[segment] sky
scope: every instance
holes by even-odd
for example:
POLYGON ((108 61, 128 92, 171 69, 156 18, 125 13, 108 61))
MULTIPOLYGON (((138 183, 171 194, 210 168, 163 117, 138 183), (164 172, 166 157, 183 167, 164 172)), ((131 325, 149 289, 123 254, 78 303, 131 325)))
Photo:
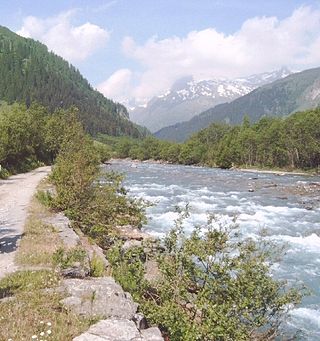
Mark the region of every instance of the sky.
POLYGON ((262 0, 90 0, 57 0, 53 1, 33 0, 0 0, 0 24, 23 36, 33 38, 46 44, 48 48, 64 58, 78 68, 91 84, 109 98, 123 102, 132 98, 142 102, 169 89, 176 80, 186 76, 193 76, 195 80, 242 77, 257 73, 271 71, 287 66, 294 71, 320 66, 320 0, 262 0))

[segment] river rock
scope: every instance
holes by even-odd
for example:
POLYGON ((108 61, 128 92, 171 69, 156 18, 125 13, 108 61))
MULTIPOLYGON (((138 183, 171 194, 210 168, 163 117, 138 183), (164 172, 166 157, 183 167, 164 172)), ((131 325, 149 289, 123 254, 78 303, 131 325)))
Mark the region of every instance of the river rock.
POLYGON ((122 246, 122 251, 126 252, 127 251, 130 249, 137 247, 142 247, 142 241, 136 240, 126 240, 122 246))
POLYGON ((144 279, 150 282, 151 283, 155 283, 162 278, 162 275, 159 269, 157 261, 155 260, 150 259, 145 262, 145 269, 144 279))
POLYGON ((158 328, 154 327, 143 330, 140 332, 135 325, 134 322, 126 319, 106 319, 108 320, 103 320, 92 326, 91 326, 89 330, 83 334, 73 339, 73 341, 164 341, 158 328))
POLYGON ((152 240, 153 238, 152 236, 130 225, 126 225, 122 226, 117 226, 116 228, 120 236, 123 240, 136 240, 140 241, 147 240, 152 240))
POLYGON ((71 309, 78 314, 89 317, 96 316, 101 316, 106 318, 111 317, 131 320, 137 311, 138 304, 133 301, 131 295, 128 293, 124 292, 120 285, 118 285, 112 277, 100 277, 102 278, 79 279, 68 279, 63 281, 60 290, 64 292, 69 296, 60 302, 65 306, 71 309))

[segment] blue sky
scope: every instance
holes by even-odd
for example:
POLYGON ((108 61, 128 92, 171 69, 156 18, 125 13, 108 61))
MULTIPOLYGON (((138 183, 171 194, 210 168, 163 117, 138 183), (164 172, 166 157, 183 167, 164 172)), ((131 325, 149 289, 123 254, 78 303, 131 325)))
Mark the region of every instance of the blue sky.
POLYGON ((175 0, 95 0, 91 1, 79 0, 60 1, 20 0, 0 1, 1 24, 22 35, 42 41, 52 50, 74 64, 92 84, 108 96, 118 100, 134 97, 142 100, 165 90, 177 79, 186 75, 192 75, 196 79, 223 77, 232 78, 275 69, 285 65, 297 70, 320 65, 320 5, 320 1, 276 0, 263 1, 253 0, 175 0))

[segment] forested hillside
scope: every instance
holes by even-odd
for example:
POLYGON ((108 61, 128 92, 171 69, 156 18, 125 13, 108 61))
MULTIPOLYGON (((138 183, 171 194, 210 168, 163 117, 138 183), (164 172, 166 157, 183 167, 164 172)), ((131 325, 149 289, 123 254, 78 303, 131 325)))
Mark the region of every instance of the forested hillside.
POLYGON ((77 69, 60 57, 48 51, 46 46, 33 40, 21 37, 4 27, 0 26, 0 100, 12 103, 16 101, 24 103, 29 107, 33 100, 45 106, 52 112, 58 108, 66 109, 74 105, 79 109, 80 117, 87 131, 93 135, 101 132, 113 135, 129 135, 137 137, 140 135, 138 127, 129 121, 126 108, 122 105, 105 98, 102 94, 94 90, 77 69))
POLYGON ((320 102, 320 94, 319 90, 320 84, 320 68, 316 68, 293 74, 257 89, 248 94, 237 99, 229 103, 218 105, 193 118, 189 121, 164 128, 155 133, 155 137, 175 141, 183 141, 196 132, 207 127, 212 123, 225 123, 233 125, 240 124, 246 114, 252 123, 256 122, 263 117, 284 117, 297 111, 315 108, 319 106, 320 102))

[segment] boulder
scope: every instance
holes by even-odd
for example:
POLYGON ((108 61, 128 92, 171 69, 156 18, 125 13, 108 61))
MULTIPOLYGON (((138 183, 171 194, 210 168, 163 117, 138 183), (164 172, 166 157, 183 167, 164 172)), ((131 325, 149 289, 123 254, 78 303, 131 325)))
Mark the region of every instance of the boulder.
POLYGON ((141 331, 142 339, 144 341, 162 341, 164 340, 159 329, 160 328, 154 327, 150 327, 152 328, 145 329, 141 331))
POLYGON ((124 252, 129 250, 130 249, 137 247, 142 247, 142 241, 136 240, 126 240, 122 246, 122 251, 124 251, 124 252))
POLYGON ((90 275, 90 269, 87 267, 77 262, 78 263, 75 263, 71 266, 67 268, 63 269, 60 270, 60 274, 64 277, 71 278, 84 278, 90 275))
POLYGON ((71 249, 79 245, 80 243, 80 239, 79 237, 71 227, 71 223, 69 219, 62 213, 56 213, 47 218, 43 221, 46 223, 54 226, 57 230, 61 239, 66 247, 71 249))
POLYGON ((126 240, 135 240, 139 241, 152 240, 153 238, 152 236, 145 232, 141 231, 141 230, 130 225, 126 225, 122 226, 117 226, 116 229, 117 230, 119 234, 121 239, 126 240))
POLYGON ((90 327, 88 331, 81 335, 73 339, 73 341, 142 341, 141 335, 133 322, 126 319, 110 319, 106 320, 103 320, 94 325, 90 327))
POLYGON ((138 313, 134 315, 133 320, 136 326, 139 330, 147 329, 148 328, 148 324, 146 319, 144 315, 142 313, 138 313))
POLYGON ((133 301, 131 295, 128 293, 124 292, 120 285, 118 285, 112 277, 102 277, 100 278, 76 279, 67 279, 63 281, 60 290, 66 293, 68 297, 62 300, 61 303, 78 314, 83 315, 88 317, 97 316, 106 318, 111 317, 131 320, 137 311, 138 304, 133 301))
POLYGON ((83 334, 73 339, 73 341, 164 341, 158 328, 153 327, 153 328, 146 329, 141 332, 138 330, 133 321, 125 319, 116 319, 112 318, 112 319, 103 320, 92 326, 91 326, 89 330, 83 334))
POLYGON ((159 269, 157 261, 155 260, 150 259, 145 262, 145 272, 144 279, 145 279, 151 283, 155 283, 160 279, 162 278, 162 275, 159 269))

